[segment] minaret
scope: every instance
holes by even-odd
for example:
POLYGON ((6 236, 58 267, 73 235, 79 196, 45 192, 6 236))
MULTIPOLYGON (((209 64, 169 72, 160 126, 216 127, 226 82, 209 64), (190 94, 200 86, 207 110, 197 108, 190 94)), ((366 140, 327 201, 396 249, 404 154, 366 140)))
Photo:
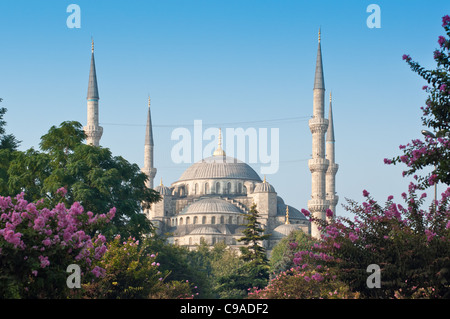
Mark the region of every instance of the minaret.
POLYGON ((87 124, 84 128, 85 133, 87 137, 86 139, 86 143, 95 146, 99 146, 99 142, 103 132, 103 128, 99 124, 99 113, 98 106, 99 98, 95 65, 94 54, 94 42, 92 39, 92 50, 89 80, 87 98, 87 124))
POLYGON ((145 139, 144 154, 144 168, 141 170, 149 177, 146 184, 147 188, 153 188, 154 178, 156 175, 157 170, 154 166, 154 160, 153 151, 154 147, 153 138, 152 127, 151 116, 151 112, 150 108, 151 100, 148 96, 148 111, 146 129, 145 139))
POLYGON ((336 206, 339 198, 336 194, 335 183, 335 176, 338 170, 339 165, 335 163, 335 146, 334 129, 332 111, 332 96, 330 91, 330 100, 328 120, 329 121, 328 128, 326 136, 326 158, 328 159, 329 163, 328 169, 326 173, 326 197, 329 202, 329 207, 333 212, 334 218, 336 215, 336 206))
MULTIPOLYGON (((325 158, 325 134, 328 127, 328 120, 324 118, 324 98, 325 90, 321 49, 321 35, 319 30, 318 47, 313 94, 313 116, 309 121, 309 125, 312 136, 312 158, 307 162, 312 175, 312 189, 311 198, 308 202, 308 209, 315 218, 325 219, 326 214, 329 204, 326 198, 325 182, 326 182, 325 174, 328 168, 329 161, 325 158)), ((311 235, 315 238, 320 238, 320 231, 316 223, 311 223, 311 235)))

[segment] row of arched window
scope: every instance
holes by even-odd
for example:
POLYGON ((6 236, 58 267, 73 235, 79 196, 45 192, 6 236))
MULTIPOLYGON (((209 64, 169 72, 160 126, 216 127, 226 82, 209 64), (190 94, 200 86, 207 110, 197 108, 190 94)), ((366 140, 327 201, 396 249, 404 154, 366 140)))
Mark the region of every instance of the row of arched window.
POLYGON ((241 194, 246 195, 247 191, 246 187, 240 182, 236 184, 234 190, 232 187, 232 182, 223 183, 219 182, 213 183, 206 182, 204 183, 197 183, 193 184, 192 189, 189 189, 189 183, 178 187, 178 195, 181 196, 195 195, 210 194, 241 194))
POLYGON ((190 217, 192 216, 173 218, 171 220, 172 226, 195 224, 233 224, 240 225, 244 223, 244 216, 223 216, 216 218, 216 216, 212 216, 208 219, 207 216, 201 216, 201 218, 197 216, 190 217))

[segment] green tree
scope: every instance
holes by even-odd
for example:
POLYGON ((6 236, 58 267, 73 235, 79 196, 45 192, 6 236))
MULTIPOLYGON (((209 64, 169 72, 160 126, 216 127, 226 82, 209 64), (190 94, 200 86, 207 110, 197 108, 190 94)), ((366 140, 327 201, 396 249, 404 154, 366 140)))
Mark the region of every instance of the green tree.
MULTIPOLYGON (((18 146, 20 145, 20 141, 16 139, 16 137, 12 134, 5 134, 6 130, 5 131, 6 122, 3 118, 5 114, 7 111, 7 109, 3 107, 0 107, 0 150, 4 150, 7 149, 12 151, 17 150, 18 146)), ((0 98, 0 102, 4 101, 2 100, 4 99, 0 98)))
POLYGON ((249 212, 244 215, 247 222, 243 231, 244 236, 237 240, 246 246, 240 247, 241 253, 240 258, 244 263, 234 272, 224 276, 219 279, 219 284, 222 291, 232 292, 231 298, 242 298, 246 296, 249 289, 256 287, 262 287, 266 286, 269 278, 269 264, 265 249, 262 245, 262 241, 269 238, 271 235, 263 235, 264 230, 258 220, 260 218, 259 213, 256 208, 256 204, 253 204, 249 212))
POLYGON ((86 210, 94 212, 107 211, 113 207, 117 209, 116 218, 101 232, 110 239, 119 233, 123 238, 134 237, 139 239, 153 231, 153 226, 142 212, 143 208, 160 199, 159 193, 144 186, 148 176, 141 172, 138 165, 130 163, 120 156, 113 156, 110 149, 83 144, 85 136, 80 123, 76 122, 64 122, 58 127, 53 126, 41 139, 40 147, 41 151, 31 149, 25 152, 20 152, 11 160, 8 170, 8 192, 13 194, 25 191, 28 200, 34 201, 44 197, 50 204, 54 201, 53 195, 59 188, 63 187, 67 189, 66 203, 80 202, 86 210))
POLYGON ((309 250, 316 241, 303 231, 301 230, 297 230, 292 232, 287 236, 281 239, 275 246, 272 250, 270 261, 271 277, 283 271, 285 271, 295 266, 293 260, 295 253, 302 250, 309 250))
MULTIPOLYGON (((8 181, 8 173, 7 173, 10 163, 14 156, 15 152, 20 144, 20 141, 17 140, 13 134, 6 134, 5 125, 6 127, 6 122, 3 118, 8 109, 0 106, 0 194, 4 195, 9 194, 7 185, 8 181)), ((2 100, 0 97, 0 103, 2 100)))

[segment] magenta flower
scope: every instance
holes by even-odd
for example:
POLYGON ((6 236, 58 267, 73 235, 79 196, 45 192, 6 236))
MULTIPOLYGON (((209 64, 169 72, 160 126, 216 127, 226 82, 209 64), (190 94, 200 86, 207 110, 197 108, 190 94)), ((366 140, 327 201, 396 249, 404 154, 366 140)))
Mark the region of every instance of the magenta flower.
POLYGON ((447 87, 447 85, 445 84, 443 84, 439 87, 440 91, 445 91, 447 87))
POLYGON ((329 217, 333 217, 333 211, 329 209, 327 209, 326 212, 326 216, 329 217))
POLYGON ((305 209, 301 209, 302 214, 307 217, 310 216, 310 212, 309 211, 305 209))
POLYGON ((368 197, 369 196, 369 192, 367 190, 363 190, 363 195, 364 197, 368 197))
POLYGON ((408 63, 411 59, 411 57, 409 55, 403 54, 402 59, 407 61, 408 63))
POLYGON ((436 50, 434 52, 434 59, 437 59, 441 57, 442 53, 440 51, 436 50))
POLYGON ((63 187, 59 188, 56 192, 58 194, 62 196, 63 197, 65 197, 66 193, 67 195, 67 190, 63 187))
POLYGON ((450 16, 448 15, 444 15, 446 16, 442 17, 442 27, 444 27, 448 25, 450 25, 450 16))
POLYGON ((438 41, 438 42, 441 47, 445 44, 446 40, 443 36, 439 36, 438 41))
POLYGON ((389 165, 390 164, 393 162, 389 159, 385 158, 384 159, 384 163, 389 165))

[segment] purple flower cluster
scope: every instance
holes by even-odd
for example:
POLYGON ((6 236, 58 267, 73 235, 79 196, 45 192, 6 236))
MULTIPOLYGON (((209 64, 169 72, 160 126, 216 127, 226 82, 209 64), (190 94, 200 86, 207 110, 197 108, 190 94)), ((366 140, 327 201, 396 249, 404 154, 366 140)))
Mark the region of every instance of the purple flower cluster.
MULTIPOLYGON (((73 262, 91 265, 93 259, 99 260, 106 251, 105 237, 99 233, 94 237, 89 236, 86 231, 91 230, 99 225, 110 221, 115 215, 115 207, 106 214, 101 214, 93 216, 92 212, 84 213, 83 208, 77 201, 68 209, 63 203, 59 203, 51 210, 43 206, 43 200, 33 203, 28 203, 24 198, 24 192, 13 198, 0 196, 0 254, 6 254, 13 251, 21 251, 25 260, 32 264, 33 260, 37 260, 41 268, 49 267, 52 261, 52 257, 57 259, 62 257, 58 254, 73 256, 73 262)), ((91 271, 97 276, 103 273, 97 267, 91 271)), ((66 193, 66 189, 60 189, 56 191, 63 197, 66 193)), ((33 268, 31 272, 35 277, 39 273, 33 268)))

